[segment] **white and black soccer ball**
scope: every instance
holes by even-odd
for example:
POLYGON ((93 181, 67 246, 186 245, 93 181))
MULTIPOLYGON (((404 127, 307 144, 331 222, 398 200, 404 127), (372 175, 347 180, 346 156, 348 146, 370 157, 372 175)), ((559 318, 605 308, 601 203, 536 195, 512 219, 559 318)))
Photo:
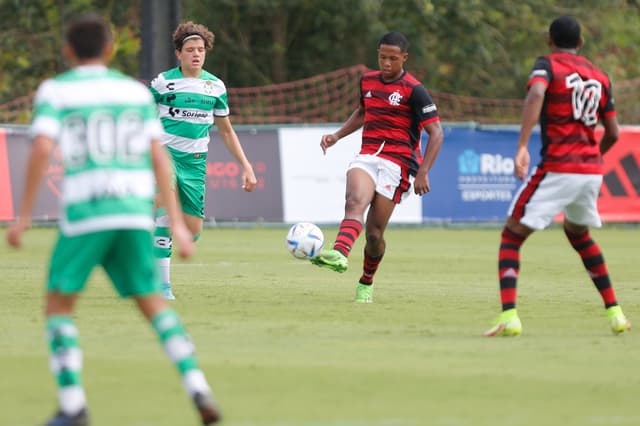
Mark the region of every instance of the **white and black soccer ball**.
POLYGON ((286 245, 289 252, 295 257, 301 259, 308 259, 314 257, 322 250, 324 243, 324 236, 320 228, 313 223, 305 222, 301 222, 292 226, 289 230, 286 236, 286 245))

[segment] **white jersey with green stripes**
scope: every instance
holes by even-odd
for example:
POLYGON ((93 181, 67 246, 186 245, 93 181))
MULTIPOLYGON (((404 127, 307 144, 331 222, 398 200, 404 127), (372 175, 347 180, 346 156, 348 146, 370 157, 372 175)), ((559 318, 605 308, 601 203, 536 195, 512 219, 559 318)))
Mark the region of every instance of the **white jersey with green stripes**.
POLYGON ((159 74, 149 85, 157 103, 160 116, 165 132, 162 138, 162 143, 178 151, 190 153, 201 153, 208 151, 209 133, 214 121, 214 116, 229 116, 226 87, 222 81, 203 69, 199 78, 193 78, 185 77, 180 68, 175 68, 159 74))
POLYGON ((153 204, 156 188, 150 150, 152 138, 159 140, 162 130, 154 100, 146 86, 119 72, 100 65, 85 65, 70 70, 42 83, 36 93, 31 133, 33 137, 41 135, 58 142, 64 171, 60 203, 60 228, 63 235, 72 236, 98 231, 118 229, 153 229, 153 204))

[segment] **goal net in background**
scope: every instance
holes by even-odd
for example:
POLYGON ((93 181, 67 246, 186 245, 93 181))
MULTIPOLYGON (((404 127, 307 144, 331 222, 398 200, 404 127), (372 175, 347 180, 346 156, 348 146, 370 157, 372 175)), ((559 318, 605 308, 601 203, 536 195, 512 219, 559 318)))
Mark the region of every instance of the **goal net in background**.
MULTIPOLYGON (((336 123, 345 121, 357 105, 359 93, 358 83, 361 75, 370 70, 364 65, 354 66, 296 81, 265 86, 238 88, 227 88, 232 122, 236 124, 259 125, 272 124, 336 123)), ((428 88, 438 107, 443 122, 462 122, 471 121, 483 124, 520 124, 522 99, 500 99, 465 96, 441 92, 428 88)), ((614 91, 619 120, 622 124, 640 124, 640 78, 617 83, 614 87, 614 91)), ((32 96, 24 96, 0 106, 0 123, 11 124, 25 124, 29 122, 32 106, 32 96)))
POLYGON ((359 93, 358 83, 360 76, 369 69, 363 65, 355 66, 291 82, 266 86, 239 88, 228 88, 229 103, 231 110, 233 123, 242 124, 291 124, 341 122, 347 119, 357 105, 359 93))
MULTIPOLYGON (((357 106, 359 91, 358 83, 361 75, 369 70, 364 64, 351 67, 292 82, 267 86, 242 88, 232 88, 228 90, 233 122, 240 124, 284 124, 340 122, 345 121, 357 106)), ((471 121, 483 124, 520 124, 523 99, 505 99, 464 96, 442 92, 428 88, 438 107, 443 122, 462 122, 471 121)), ((623 82, 614 87, 619 121, 626 124, 640 124, 640 78, 623 82)))
MULTIPOLYGON (((228 93, 233 122, 238 124, 311 123, 344 122, 357 106, 359 93, 359 80, 362 74, 370 70, 364 64, 351 67, 292 82, 267 86, 229 89, 228 93)), ((522 100, 489 99, 461 96, 429 90, 438 107, 443 121, 473 121, 498 124, 511 123, 518 123, 522 100)))

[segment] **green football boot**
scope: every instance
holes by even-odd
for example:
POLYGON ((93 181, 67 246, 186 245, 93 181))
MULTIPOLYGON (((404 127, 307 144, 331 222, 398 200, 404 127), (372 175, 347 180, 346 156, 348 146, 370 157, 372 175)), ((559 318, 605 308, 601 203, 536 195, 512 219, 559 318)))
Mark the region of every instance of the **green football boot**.
POLYGON ((317 255, 311 258, 310 261, 313 264, 322 267, 328 268, 334 271, 341 273, 345 272, 348 268, 348 260, 340 251, 333 249, 328 250, 323 250, 317 255))
POLYGON ((611 329, 614 334, 618 334, 622 333, 626 331, 630 331, 631 327, 631 323, 627 319, 622 311, 620 306, 617 305, 607 308, 607 317, 609 321, 611 329))
POLYGON ((373 303, 373 284, 369 285, 361 284, 360 282, 356 288, 356 294, 354 302, 357 303, 373 303))
POLYGON ((515 308, 503 311, 495 321, 493 327, 485 332, 484 331, 484 336, 490 337, 493 336, 516 336, 522 334, 522 325, 515 308))

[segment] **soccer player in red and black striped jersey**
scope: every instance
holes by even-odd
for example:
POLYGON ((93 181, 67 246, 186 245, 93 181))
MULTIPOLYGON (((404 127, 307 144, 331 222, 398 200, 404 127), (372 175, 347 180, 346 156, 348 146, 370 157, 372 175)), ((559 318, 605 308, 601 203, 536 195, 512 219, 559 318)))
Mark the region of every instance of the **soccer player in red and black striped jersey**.
POLYGON ((350 164, 347 173, 345 214, 332 250, 323 250, 318 256, 311 259, 312 263, 343 273, 348 267, 348 257, 355 241, 365 227, 366 243, 364 251, 363 273, 357 286, 355 302, 368 303, 372 302, 373 279, 385 252, 384 232, 395 207, 408 194, 413 182, 414 194, 423 195, 430 191, 429 172, 440 150, 443 140, 443 134, 436 105, 423 85, 403 68, 408 56, 408 41, 401 32, 389 32, 382 37, 378 45, 378 56, 379 70, 364 74, 360 82, 360 104, 336 133, 323 135, 320 144, 324 153, 339 140, 362 127, 362 143, 360 152, 350 164), (427 132, 429 139, 423 157, 421 147, 421 133, 423 129, 427 132), (365 224, 364 214, 369 207, 365 224))
POLYGON ((499 277, 502 312, 491 329, 485 332, 486 336, 522 334, 522 326, 516 310, 516 284, 520 267, 519 250, 526 239, 533 231, 545 229, 559 213, 564 213, 564 231, 571 245, 579 255, 602 299, 612 331, 617 334, 630 329, 630 324, 618 304, 601 250, 590 235, 589 226, 600 227, 601 222, 597 208, 597 200, 602 181, 603 156, 618 139, 618 126, 610 81, 606 74, 584 57, 577 54, 583 42, 579 24, 575 18, 563 15, 552 22, 549 29, 548 42, 552 53, 536 60, 527 85, 528 91, 524 104, 521 129, 515 160, 515 175, 522 180, 527 176, 530 160, 527 146, 534 126, 540 121, 542 144, 540 164, 532 171, 512 202, 506 224, 502 232, 499 253, 499 277), (600 140, 596 139, 595 128, 600 121, 605 128, 600 140))

